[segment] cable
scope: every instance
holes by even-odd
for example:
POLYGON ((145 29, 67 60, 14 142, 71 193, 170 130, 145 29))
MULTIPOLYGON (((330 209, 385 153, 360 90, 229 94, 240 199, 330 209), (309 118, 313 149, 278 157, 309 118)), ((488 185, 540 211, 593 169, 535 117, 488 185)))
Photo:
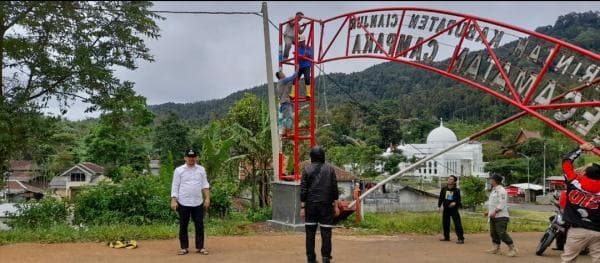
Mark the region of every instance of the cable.
MULTIPOLYGON (((150 10, 148 11, 154 13, 175 14, 197 14, 218 15, 254 15, 258 16, 262 18, 263 17, 262 13, 258 12, 254 12, 234 11, 183 11, 161 10, 150 10)), ((280 30, 277 26, 272 20, 268 19, 269 23, 277 30, 280 30)))

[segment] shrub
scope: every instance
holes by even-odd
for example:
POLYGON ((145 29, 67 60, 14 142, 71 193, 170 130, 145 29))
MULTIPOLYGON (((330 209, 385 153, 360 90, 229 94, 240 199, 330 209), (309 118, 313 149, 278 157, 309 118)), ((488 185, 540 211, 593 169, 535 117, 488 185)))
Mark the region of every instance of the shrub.
POLYGON ((124 223, 131 224, 171 223, 176 221, 175 213, 170 210, 170 184, 167 185, 161 182, 160 178, 152 176, 140 176, 142 177, 127 178, 123 180, 121 184, 101 184, 95 187, 91 187, 85 190, 75 198, 75 202, 74 223, 78 224, 82 223, 96 225, 124 223))
POLYGON ((269 207, 266 207, 262 208, 256 208, 258 209, 251 208, 247 211, 246 216, 246 217, 249 221, 256 222, 263 222, 271 219, 272 217, 272 209, 269 207))
POLYGON ((464 196, 462 202, 464 207, 473 208, 485 202, 487 198, 485 191, 485 181, 479 178, 471 176, 465 176, 460 178, 460 185, 464 196))
POLYGON ((223 217, 227 215, 230 211, 232 203, 232 197, 237 191, 237 187, 236 183, 229 180, 221 180, 217 179, 212 183, 211 188, 211 206, 209 212, 215 212, 219 217, 223 217))
POLYGON ((17 210, 15 213, 8 213, 8 217, 14 217, 6 223, 13 228, 47 228, 56 225, 65 224, 67 221, 67 217, 69 213, 67 203, 53 198, 48 198, 38 201, 33 201, 25 203, 20 203, 15 205, 17 210))

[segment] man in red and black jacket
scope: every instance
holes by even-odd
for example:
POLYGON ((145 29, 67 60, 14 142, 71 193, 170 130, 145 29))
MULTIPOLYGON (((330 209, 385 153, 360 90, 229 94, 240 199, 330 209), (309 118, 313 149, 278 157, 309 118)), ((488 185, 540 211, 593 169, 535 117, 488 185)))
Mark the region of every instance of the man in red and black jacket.
POLYGON ((574 262, 581 251, 587 247, 589 248, 593 263, 600 262, 600 165, 594 163, 586 168, 584 175, 578 175, 575 171, 573 164, 574 160, 581 155, 582 152, 594 150, 594 145, 587 143, 582 145, 577 149, 567 154, 563 160, 563 169, 565 174, 567 185, 567 191, 566 196, 567 202, 564 212, 565 221, 570 224, 571 227, 568 232, 567 239, 562 257, 562 263, 574 262))

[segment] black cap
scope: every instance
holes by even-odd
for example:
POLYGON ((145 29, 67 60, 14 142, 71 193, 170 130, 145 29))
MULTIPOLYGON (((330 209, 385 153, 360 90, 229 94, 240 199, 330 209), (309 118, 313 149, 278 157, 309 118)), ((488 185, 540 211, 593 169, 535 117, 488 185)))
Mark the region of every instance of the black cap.
POLYGON ((492 174, 486 179, 491 179, 495 181, 496 181, 497 184, 501 184, 503 180, 503 177, 501 175, 497 174, 492 174))
POLYGON ((190 149, 186 151, 185 156, 188 157, 197 157, 197 152, 195 150, 191 149, 190 149))

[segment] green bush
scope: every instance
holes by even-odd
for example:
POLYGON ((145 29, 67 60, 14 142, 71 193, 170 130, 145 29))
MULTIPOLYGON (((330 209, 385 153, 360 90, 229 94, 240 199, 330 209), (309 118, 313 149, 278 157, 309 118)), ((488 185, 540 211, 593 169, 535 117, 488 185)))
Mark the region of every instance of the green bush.
POLYGON ((175 213, 170 210, 170 186, 160 182, 160 178, 152 176, 144 176, 124 179, 120 184, 101 184, 95 187, 90 187, 79 194, 75 199, 74 223, 79 224, 101 225, 110 224, 137 224, 170 223, 176 222, 175 213))
POLYGON ((230 211, 232 203, 232 197, 236 193, 238 188, 236 183, 229 180, 221 180, 217 179, 212 183, 211 188, 211 206, 209 212, 214 212, 220 217, 225 217, 230 211))
POLYGON ((14 217, 6 223, 13 228, 47 228, 55 225, 66 224, 68 213, 68 206, 65 202, 52 198, 47 198, 40 201, 33 201, 25 203, 20 203, 15 205, 17 210, 15 213, 8 213, 8 217, 14 217))
POLYGON ((271 207, 267 207, 263 208, 258 208, 256 209, 252 208, 247 211, 246 216, 247 220, 251 221, 252 222, 263 222, 271 219, 272 217, 272 211, 271 207))
POLYGON ((479 178, 471 176, 465 176, 460 178, 460 186, 462 190, 463 194, 462 202, 464 207, 470 208, 474 208, 479 205, 485 202, 487 198, 485 191, 485 181, 479 178))

